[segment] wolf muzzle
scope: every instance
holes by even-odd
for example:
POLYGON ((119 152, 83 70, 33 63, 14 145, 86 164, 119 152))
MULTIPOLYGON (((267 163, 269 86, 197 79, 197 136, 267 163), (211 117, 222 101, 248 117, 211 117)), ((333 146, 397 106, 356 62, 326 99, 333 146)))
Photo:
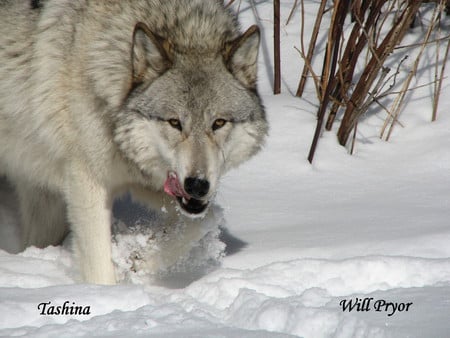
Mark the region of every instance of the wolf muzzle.
POLYGON ((210 187, 209 181, 193 177, 189 177, 184 180, 183 187, 181 184, 177 174, 174 172, 169 172, 165 183, 164 184, 164 191, 168 194, 175 197, 184 212, 193 217, 203 214, 209 205, 209 201, 201 199, 208 195, 210 187))

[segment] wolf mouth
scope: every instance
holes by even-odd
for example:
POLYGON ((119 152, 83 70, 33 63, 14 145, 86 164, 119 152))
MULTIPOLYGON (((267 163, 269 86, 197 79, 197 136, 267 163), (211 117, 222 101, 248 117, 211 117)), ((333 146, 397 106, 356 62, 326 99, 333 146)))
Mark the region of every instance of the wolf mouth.
POLYGON ((175 197, 182 210, 188 214, 193 216, 202 214, 207 208, 210 202, 206 201, 197 199, 191 196, 185 191, 180 182, 178 176, 175 172, 169 172, 166 180, 164 184, 164 191, 169 195, 175 197))
POLYGON ((176 198, 179 204, 182 208, 182 209, 190 214, 196 215, 204 212, 208 206, 209 203, 206 201, 197 200, 197 199, 191 197, 188 201, 184 197, 176 196, 176 198))

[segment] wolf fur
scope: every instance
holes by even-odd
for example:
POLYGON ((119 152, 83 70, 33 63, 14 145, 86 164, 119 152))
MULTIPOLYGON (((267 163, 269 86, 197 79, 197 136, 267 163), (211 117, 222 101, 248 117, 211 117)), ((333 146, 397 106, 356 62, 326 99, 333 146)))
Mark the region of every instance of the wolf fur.
POLYGON ((187 236, 194 238, 199 220, 192 216, 206 215, 209 201, 213 198, 221 175, 249 158, 261 148, 267 131, 267 122, 256 88, 257 58, 260 33, 255 25, 241 35, 235 15, 225 8, 221 1, 205 0, 180 1, 176 0, 42 0, 0 0, 0 175, 5 175, 14 186, 19 199, 24 248, 31 245, 41 247, 60 244, 69 229, 73 232, 74 246, 84 282, 115 284, 114 268, 111 259, 111 207, 115 196, 129 191, 156 209, 165 206, 173 220, 182 217, 191 229, 187 236))

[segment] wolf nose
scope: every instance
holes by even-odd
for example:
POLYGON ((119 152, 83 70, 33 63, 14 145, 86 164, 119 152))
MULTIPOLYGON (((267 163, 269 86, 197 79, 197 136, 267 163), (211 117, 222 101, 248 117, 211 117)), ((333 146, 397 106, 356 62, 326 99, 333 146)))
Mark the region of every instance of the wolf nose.
POLYGON ((210 187, 210 183, 206 180, 193 177, 187 177, 185 180, 184 184, 184 188, 186 192, 187 193, 191 196, 196 199, 199 199, 207 195, 208 192, 210 187))

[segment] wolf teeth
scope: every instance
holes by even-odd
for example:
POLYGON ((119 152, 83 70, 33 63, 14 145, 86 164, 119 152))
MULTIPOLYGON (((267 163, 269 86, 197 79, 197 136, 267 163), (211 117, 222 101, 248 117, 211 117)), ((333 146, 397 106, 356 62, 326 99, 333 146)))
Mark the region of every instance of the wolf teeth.
POLYGON ((188 204, 188 200, 186 200, 183 196, 182 201, 182 203, 186 205, 188 204))

